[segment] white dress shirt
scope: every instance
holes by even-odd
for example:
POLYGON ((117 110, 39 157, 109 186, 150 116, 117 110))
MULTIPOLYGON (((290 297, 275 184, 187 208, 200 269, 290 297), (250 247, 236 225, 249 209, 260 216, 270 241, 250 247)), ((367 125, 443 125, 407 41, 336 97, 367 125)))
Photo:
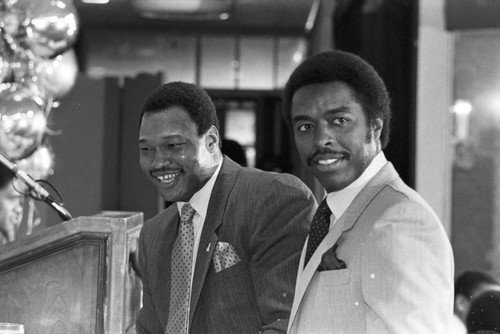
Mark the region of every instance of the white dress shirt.
POLYGON ((467 334, 467 330, 465 325, 462 321, 457 315, 453 314, 452 320, 450 324, 450 327, 449 334, 467 334))
POLYGON ((387 159, 382 151, 376 155, 370 164, 365 170, 360 177, 345 188, 335 192, 327 193, 327 203, 332 213, 330 220, 330 230, 350 205, 354 199, 368 182, 382 169, 387 162, 387 159))
MULTIPOLYGON (((194 270, 197 257, 198 248, 200 243, 201 235, 208 208, 208 205, 213 188, 216 180, 220 171, 222 164, 222 159, 217 169, 207 183, 197 192, 193 195, 189 201, 190 204, 196 211, 193 217, 194 239, 193 254, 191 276, 191 286, 192 286, 194 270)), ((178 201, 180 202, 176 202, 179 213, 181 216, 182 206, 187 203, 183 202, 178 201)))

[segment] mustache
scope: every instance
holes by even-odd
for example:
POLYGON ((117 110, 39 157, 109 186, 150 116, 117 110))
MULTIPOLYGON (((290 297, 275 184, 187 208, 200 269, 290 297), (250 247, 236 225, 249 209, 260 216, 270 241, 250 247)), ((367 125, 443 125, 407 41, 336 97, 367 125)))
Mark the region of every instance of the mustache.
POLYGON ((165 168, 153 168, 155 169, 151 169, 150 168, 149 173, 152 174, 159 172, 164 172, 165 170, 165 168))
POLYGON ((149 170, 149 173, 152 174, 156 173, 157 172, 172 172, 172 173, 176 172, 180 172, 181 171, 176 169, 174 170, 171 168, 169 168, 165 166, 164 167, 160 167, 152 169, 149 170))
POLYGON ((348 154, 347 152, 343 152, 332 150, 328 148, 321 148, 319 149, 318 149, 309 156, 306 160, 308 165, 311 165, 313 160, 319 155, 324 155, 328 154, 337 155, 348 156, 348 154))

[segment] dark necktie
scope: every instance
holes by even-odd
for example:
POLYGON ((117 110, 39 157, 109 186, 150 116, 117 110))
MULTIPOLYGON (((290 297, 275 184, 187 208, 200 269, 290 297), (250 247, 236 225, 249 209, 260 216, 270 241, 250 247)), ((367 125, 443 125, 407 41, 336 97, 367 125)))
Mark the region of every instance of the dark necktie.
POLYGON ((318 208, 313 218, 311 225, 306 253, 304 264, 304 268, 315 251, 326 235, 328 234, 330 222, 330 217, 332 213, 328 206, 325 198, 321 203, 318 208))
POLYGON ((187 323, 188 323, 192 262, 194 239, 194 230, 192 221, 195 211, 188 202, 181 209, 181 214, 179 230, 173 249, 171 261, 171 286, 169 314, 166 330, 166 334, 177 334, 188 333, 187 323))

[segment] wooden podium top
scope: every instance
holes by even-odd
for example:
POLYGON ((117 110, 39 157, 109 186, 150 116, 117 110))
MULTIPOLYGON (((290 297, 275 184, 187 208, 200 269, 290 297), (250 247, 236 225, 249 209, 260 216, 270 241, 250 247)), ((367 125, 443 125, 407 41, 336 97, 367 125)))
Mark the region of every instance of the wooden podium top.
POLYGON ((52 243, 58 243, 62 239, 74 237, 81 234, 96 233, 102 233, 106 234, 121 229, 131 230, 142 227, 143 219, 143 214, 138 212, 104 211, 100 213, 92 216, 84 216, 75 218, 41 230, 29 236, 24 237, 4 245, 0 245, 0 268, 2 268, 4 261, 23 254, 27 251, 50 245, 52 243))
POLYGON ((0 247, 0 321, 23 323, 27 333, 126 333, 133 325, 136 313, 140 306, 140 281, 130 264, 130 254, 136 251, 138 238, 143 221, 143 214, 138 212, 118 212, 108 211, 93 216, 76 218, 45 229, 26 237, 0 247))

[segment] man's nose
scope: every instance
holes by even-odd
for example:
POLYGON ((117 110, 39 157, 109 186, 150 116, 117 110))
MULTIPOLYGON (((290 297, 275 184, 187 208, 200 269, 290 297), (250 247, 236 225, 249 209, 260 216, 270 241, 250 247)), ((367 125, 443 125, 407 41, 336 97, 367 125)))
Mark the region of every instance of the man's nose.
POLYGON ((318 123, 314 138, 314 145, 319 148, 324 147, 330 146, 336 142, 335 133, 332 128, 323 122, 319 122, 321 123, 318 123))
POLYGON ((166 150, 161 149, 157 149, 155 152, 154 158, 152 162, 152 167, 154 168, 158 168, 162 167, 170 162, 170 156, 166 150))

